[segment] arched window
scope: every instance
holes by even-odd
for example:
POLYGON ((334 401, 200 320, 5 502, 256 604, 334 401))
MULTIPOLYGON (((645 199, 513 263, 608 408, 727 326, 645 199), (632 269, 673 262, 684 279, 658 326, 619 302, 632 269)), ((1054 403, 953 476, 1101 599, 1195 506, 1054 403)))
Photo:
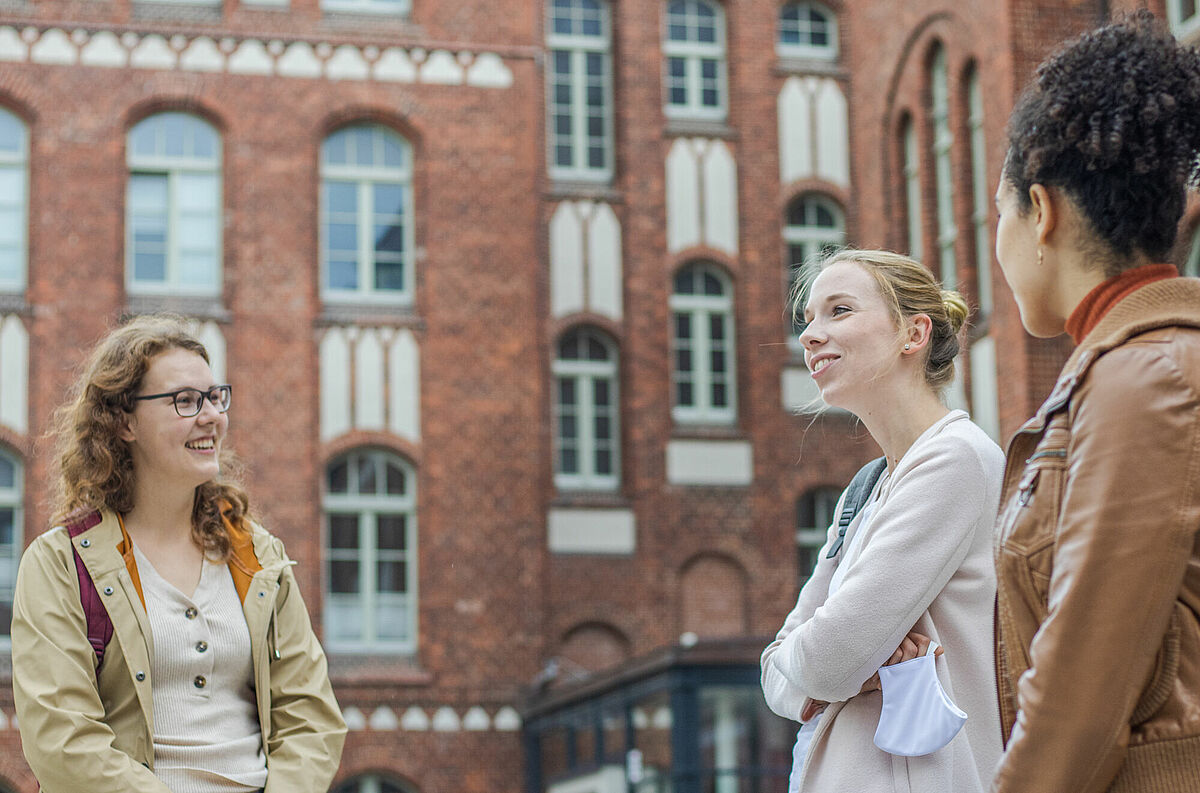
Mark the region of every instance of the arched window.
POLYGON ((334 788, 330 793, 413 793, 412 789, 398 782, 390 781, 380 776, 372 774, 358 777, 347 781, 334 788))
POLYGON ((736 351, 734 335, 733 291, 728 279, 719 268, 707 261, 684 266, 676 275, 669 304, 672 314, 673 418, 681 423, 733 423, 736 417, 736 351))
POLYGON ((134 126, 128 134, 127 157, 129 176, 126 210, 126 245, 128 278, 131 292, 216 295, 221 281, 222 220, 221 141, 215 129, 199 118, 185 113, 169 112, 152 115, 134 126))
POLYGON ((972 220, 974 235, 976 282, 976 291, 980 312, 985 316, 989 315, 993 308, 992 271, 991 267, 993 250, 989 223, 991 199, 988 188, 988 169, 984 127, 984 109, 978 73, 973 67, 966 78, 969 140, 971 163, 972 197, 972 220))
POLYGON ((935 192, 938 229, 938 275, 945 289, 955 289, 957 285, 957 266, 954 247, 957 239, 957 229, 954 212, 953 177, 951 154, 953 139, 949 119, 949 88, 946 51, 939 45, 932 60, 930 76, 930 88, 933 134, 933 152, 935 171, 935 192))
POLYGON ((819 552, 826 542, 829 528, 836 519, 836 506, 842 490, 834 486, 820 486, 805 491, 796 502, 796 518, 797 568, 800 587, 809 578, 819 558, 819 552))
POLYGON ((901 126, 901 149, 903 161, 904 193, 906 217, 906 232, 909 255, 920 262, 924 258, 922 223, 919 149, 914 121, 911 116, 906 116, 901 126))
POLYGON ((778 27, 777 52, 782 57, 817 58, 827 60, 835 59, 838 54, 838 35, 835 15, 823 6, 812 2, 789 2, 780 7, 778 27))
POLYGON ((416 480, 410 465, 386 451, 362 449, 345 454, 327 466, 323 507, 326 519, 328 585, 324 615, 326 643, 333 649, 348 651, 370 651, 415 652, 417 639, 417 579, 416 480))
POLYGON ((620 454, 619 449, 618 359, 615 345, 604 335, 589 327, 568 331, 560 340, 552 367, 555 383, 555 483, 561 489, 585 489, 616 490, 619 483, 620 454))
POLYGON ((325 300, 411 304, 413 300, 413 218, 411 149, 407 141, 388 128, 375 124, 363 124, 342 128, 326 138, 322 147, 321 172, 322 289, 325 300))
POLYGON ((721 6, 709 0, 670 0, 667 5, 666 36, 664 41, 666 114, 673 117, 713 120, 723 120, 727 113, 726 90, 726 64, 724 14, 721 6))
POLYGON ((553 178, 564 179, 607 180, 611 178, 613 156, 611 38, 609 6, 601 0, 549 0, 547 29, 548 65, 550 173, 553 178))
POLYGON ((19 118, 7 110, 0 108, 0 291, 21 291, 26 283, 28 179, 28 137, 25 125, 19 118))
MULTIPOLYGON (((786 279, 787 294, 791 295, 802 268, 806 264, 832 252, 844 244, 845 239, 844 216, 839 206, 831 200, 819 195, 809 194, 796 197, 788 206, 784 231, 784 240, 787 248, 786 279)), ((799 318, 792 319, 789 306, 788 318, 791 331, 789 339, 796 343, 803 328, 799 318)))
POLYGON ((18 561, 23 546, 22 483, 22 466, 16 457, 0 449, 0 644, 7 643, 7 638, 12 619, 12 606, 18 561))

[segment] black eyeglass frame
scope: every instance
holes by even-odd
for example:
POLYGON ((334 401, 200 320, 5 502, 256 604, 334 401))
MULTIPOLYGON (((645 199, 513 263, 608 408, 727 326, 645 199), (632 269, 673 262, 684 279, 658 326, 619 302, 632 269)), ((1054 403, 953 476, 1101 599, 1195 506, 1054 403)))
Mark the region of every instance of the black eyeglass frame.
POLYGON ((177 414, 182 418, 188 418, 196 416, 203 410, 204 400, 208 400, 219 413, 226 413, 231 405, 232 393, 232 386, 228 384, 220 384, 212 387, 206 391, 191 387, 183 388, 170 392, 132 397, 132 401, 142 401, 168 397, 172 397, 172 404, 177 414), (196 408, 194 412, 185 414, 180 408, 178 397, 182 394, 190 392, 197 394, 196 408), (224 394, 225 399, 213 398, 214 393, 224 394))

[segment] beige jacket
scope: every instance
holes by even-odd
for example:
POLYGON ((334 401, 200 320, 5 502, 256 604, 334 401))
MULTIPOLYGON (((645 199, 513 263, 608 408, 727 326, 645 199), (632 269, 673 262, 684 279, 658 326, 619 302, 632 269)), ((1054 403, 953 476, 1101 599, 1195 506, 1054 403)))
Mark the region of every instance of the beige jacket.
MULTIPOLYGON (((94 651, 89 643, 68 531, 60 526, 37 537, 21 558, 13 606, 12 641, 14 699, 24 754, 45 793, 171 793, 153 774, 152 632, 138 590, 117 547, 123 537, 115 514, 105 511, 101 522, 73 539, 115 627, 97 676, 94 651)), ((250 634, 258 712, 268 767, 267 793, 325 792, 338 768, 346 728, 328 678, 325 656, 313 632, 281 542, 257 525, 252 525, 252 548, 262 568, 253 574, 243 607, 250 634)))
MULTIPOLYGON (((863 537, 854 542, 864 515, 861 511, 850 525, 842 552, 833 559, 825 558, 829 542, 778 635, 762 654, 762 684, 767 704, 777 714, 798 721, 807 698, 829 702, 813 737, 800 789, 804 793, 976 793, 986 788, 1001 749, 992 652, 995 581, 991 549, 1004 458, 998 446, 961 411, 952 411, 921 435, 882 483, 863 537), (909 758, 886 754, 872 743, 883 700, 879 691, 859 693, 862 686, 890 656, 907 633, 914 629, 942 644, 946 654, 935 662, 939 680, 950 697, 969 715, 965 727, 946 747, 929 755, 909 758), (827 593, 837 565, 849 566, 834 596, 827 593)), ((836 523, 830 530, 830 543, 837 534, 836 523)))
POLYGON ((1007 745, 993 788, 1000 793, 1193 793, 1200 790, 1200 279, 1169 279, 1148 284, 1116 304, 1074 351, 1047 401, 1010 441, 997 549, 1000 702, 1007 745))

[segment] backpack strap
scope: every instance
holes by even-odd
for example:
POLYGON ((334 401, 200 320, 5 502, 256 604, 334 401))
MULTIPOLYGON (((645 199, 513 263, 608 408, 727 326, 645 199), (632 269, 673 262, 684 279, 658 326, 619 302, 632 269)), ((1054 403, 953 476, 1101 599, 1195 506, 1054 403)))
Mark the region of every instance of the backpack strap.
POLYGON ((847 528, 864 505, 886 467, 886 458, 882 456, 866 464, 856 473, 847 489, 838 521, 838 535, 825 558, 833 559, 842 548, 847 528))
MULTIPOLYGON (((80 598, 86 621, 87 637, 96 654, 97 662, 96 671, 99 675, 99 667, 103 659, 106 646, 113 636, 114 628, 112 621, 102 601, 90 574, 72 542, 72 548, 80 590, 80 598)), ((66 525, 67 532, 72 539, 101 522, 101 516, 98 511, 94 511, 66 525)))

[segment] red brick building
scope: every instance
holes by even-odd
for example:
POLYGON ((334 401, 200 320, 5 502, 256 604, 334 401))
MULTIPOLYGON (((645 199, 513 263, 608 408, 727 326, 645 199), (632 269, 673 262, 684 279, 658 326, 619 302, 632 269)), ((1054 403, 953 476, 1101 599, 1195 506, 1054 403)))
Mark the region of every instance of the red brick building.
MULTIPOLYGON (((784 314, 791 265, 832 243, 913 251, 979 307, 953 400, 1001 439, 1037 407, 1067 348, 1026 338, 993 257, 994 193, 1004 149, 1003 124, 1016 92, 1053 43, 1138 3, 1029 0, 889 3, 657 0, 433 3, 426 0, 0 0, 0 602, 7 611, 19 549, 47 525, 50 470, 43 434, 83 351, 124 314, 166 309, 189 315, 236 394, 230 434, 261 520, 287 541, 350 728, 337 789, 348 793, 619 790, 734 790, 757 774, 765 790, 786 790, 787 727, 755 699, 757 650, 786 614, 839 489, 873 450, 864 430, 846 415, 810 413, 814 393, 784 314)), ((7 684, 0 688, 0 791, 31 791, 7 684)), ((1188 36, 1199 25, 1192 2, 1149 3, 1188 36)))

